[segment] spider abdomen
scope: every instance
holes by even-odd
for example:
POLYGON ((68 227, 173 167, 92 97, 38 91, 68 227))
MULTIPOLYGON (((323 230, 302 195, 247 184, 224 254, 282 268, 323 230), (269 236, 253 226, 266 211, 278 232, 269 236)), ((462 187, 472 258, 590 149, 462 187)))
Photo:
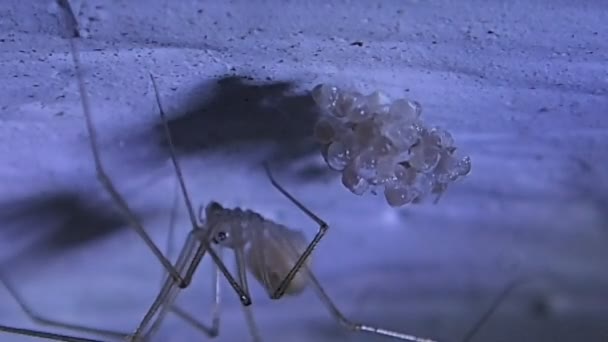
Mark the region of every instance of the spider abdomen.
MULTIPOLYGON (((248 267, 251 273, 266 290, 269 295, 273 294, 291 270, 307 246, 307 242, 303 232, 292 230, 286 227, 272 223, 267 223, 262 232, 254 233, 251 245, 247 251, 247 258, 248 267)), ((284 294, 291 295, 296 295, 302 292, 308 284, 308 276, 306 271, 302 267, 295 275, 287 287, 284 294)), ((309 267, 311 260, 309 257, 303 266, 309 267)))

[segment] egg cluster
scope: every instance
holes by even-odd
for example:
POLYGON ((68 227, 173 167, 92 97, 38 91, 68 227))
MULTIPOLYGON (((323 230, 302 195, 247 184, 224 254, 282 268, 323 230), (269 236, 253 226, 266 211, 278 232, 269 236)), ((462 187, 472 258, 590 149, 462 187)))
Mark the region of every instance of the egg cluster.
POLYGON ((380 91, 366 95, 353 91, 349 91, 327 84, 319 84, 312 91, 313 99, 320 108, 322 113, 314 128, 314 137, 322 146, 322 154, 329 168, 342 172, 342 184, 354 194, 362 195, 368 191, 376 193, 382 190, 388 204, 394 207, 399 207, 411 202, 416 203, 433 193, 437 201, 450 183, 468 174, 471 169, 471 162, 468 156, 456 158, 454 140, 449 132, 438 127, 427 128, 420 117, 422 109, 419 103, 403 99, 392 100, 380 91))

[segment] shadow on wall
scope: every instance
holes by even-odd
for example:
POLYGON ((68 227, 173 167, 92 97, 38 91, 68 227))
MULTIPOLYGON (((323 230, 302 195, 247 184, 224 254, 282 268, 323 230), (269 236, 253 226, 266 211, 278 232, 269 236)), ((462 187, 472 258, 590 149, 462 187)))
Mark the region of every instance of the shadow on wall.
MULTIPOLYGON (((194 154, 207 150, 213 150, 231 146, 243 146, 247 149, 269 143, 275 145, 269 161, 275 163, 286 163, 302 157, 318 153, 318 147, 312 139, 313 126, 319 114, 309 93, 299 94, 294 93, 294 84, 290 82, 269 82, 263 83, 255 82, 253 78, 240 76, 227 76, 217 80, 211 91, 211 95, 204 99, 193 97, 185 107, 189 109, 181 116, 171 118, 168 123, 178 154, 194 154)), ((155 129, 160 138, 160 144, 168 154, 167 140, 160 122, 155 129)))
MULTIPOLYGON (((169 127, 178 154, 194 155, 206 151, 215 151, 232 146, 245 146, 247 151, 257 147, 275 146, 270 156, 265 158, 277 168, 303 157, 319 153, 318 147, 312 139, 311 134, 318 114, 309 93, 299 94, 294 93, 295 84, 288 82, 255 83, 250 77, 228 76, 215 81, 210 95, 203 99, 193 97, 185 106, 188 110, 182 115, 169 114, 169 127)), ((54 192, 0 204, 0 220, 4 227, 0 229, 0 240, 15 241, 15 245, 25 246, 9 258, 8 263, 36 261, 110 236, 129 225, 111 204, 95 198, 91 194, 59 189, 54 192)), ((149 173, 150 162, 155 163, 166 160, 169 155, 167 140, 162 124, 158 123, 153 129, 152 138, 149 131, 131 134, 132 142, 129 146, 128 160, 122 166, 140 168, 145 164, 149 173), (147 142, 151 137, 163 151, 149 148, 147 142)), ((328 173, 327 169, 319 170, 307 164, 299 172, 300 178, 320 178, 328 173)))
POLYGON ((18 263, 39 260, 91 242, 97 241, 109 236, 123 228, 128 227, 126 221, 122 219, 122 215, 104 202, 93 200, 89 194, 85 196, 69 191, 58 191, 53 193, 3 204, 0 210, 0 220, 3 224, 0 234, 3 240, 20 244, 20 241, 26 241, 24 248, 9 259, 6 263, 18 263))

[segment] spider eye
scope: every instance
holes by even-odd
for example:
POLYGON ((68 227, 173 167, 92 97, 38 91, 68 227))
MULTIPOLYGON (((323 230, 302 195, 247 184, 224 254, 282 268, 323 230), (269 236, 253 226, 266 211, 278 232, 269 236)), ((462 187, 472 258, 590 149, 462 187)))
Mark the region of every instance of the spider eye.
POLYGON ((219 242, 223 242, 228 239, 229 236, 227 232, 221 231, 217 233, 216 238, 216 240, 219 244, 219 242))

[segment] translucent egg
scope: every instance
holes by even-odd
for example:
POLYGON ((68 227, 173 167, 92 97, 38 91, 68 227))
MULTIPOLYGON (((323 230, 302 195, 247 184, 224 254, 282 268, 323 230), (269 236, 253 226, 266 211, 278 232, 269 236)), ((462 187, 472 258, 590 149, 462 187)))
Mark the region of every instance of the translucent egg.
POLYGON ((409 125, 402 125, 395 123, 384 122, 381 129, 383 135, 390 140, 393 145, 397 148, 401 150, 406 150, 410 148, 419 138, 419 133, 413 126, 409 125))
POLYGON ((471 161, 469 157, 464 157, 460 160, 458 160, 453 156, 447 153, 443 155, 439 164, 435 171, 435 177, 438 182, 446 182, 454 181, 460 177, 463 177, 469 174, 471 170, 471 161))
POLYGON ((425 196, 431 191, 433 184, 432 178, 428 174, 422 173, 417 173, 411 188, 415 195, 414 198, 418 198, 422 199, 425 196))
POLYGON ((339 93, 339 89, 334 86, 326 84, 319 84, 313 88, 311 94, 315 102, 322 110, 327 111, 332 109, 335 105, 338 98, 339 93))
POLYGON ((356 124, 354 131, 354 136, 358 143, 365 146, 369 146, 374 138, 380 135, 380 131, 376 123, 372 119, 368 119, 363 121, 356 124))
POLYGON ((355 108, 348 112, 346 118, 349 122, 356 123, 369 119, 373 117, 373 113, 369 111, 367 107, 363 106, 364 107, 359 107, 355 108))
POLYGON ((412 199, 411 192, 406 187, 393 185, 391 186, 386 186, 384 191, 384 195, 387 202, 391 207, 400 207, 405 205, 409 203, 412 199))
POLYGON ((374 152, 377 156, 383 156, 394 155, 397 151, 391 141, 387 138, 381 135, 379 135, 371 142, 370 147, 374 152))
POLYGON ((356 156, 354 160, 354 164, 357 169, 358 174, 366 180, 371 181, 375 179, 377 175, 377 168, 378 156, 370 149, 366 149, 356 156))
POLYGON ((430 134, 435 137, 436 137, 438 142, 442 148, 450 148, 454 146, 454 140, 451 134, 447 131, 438 127, 436 127, 431 130, 430 134))
POLYGON ((333 141, 328 147, 327 152, 327 156, 326 160, 329 167, 333 169, 338 171, 342 171, 345 167, 348 162, 351 158, 350 152, 344 145, 341 141, 333 141))
POLYGON ((353 123, 357 123, 373 118, 374 112, 366 101, 366 97, 358 93, 354 93, 345 98, 343 108, 347 120, 353 123))
POLYGON ((419 172, 428 172, 434 169, 437 165, 440 159, 440 155, 441 149, 436 146, 427 146, 420 144, 411 149, 411 157, 408 163, 419 172))
POLYGON ((355 92, 341 92, 339 94, 332 111, 333 115, 340 118, 347 118, 353 115, 352 113, 359 111, 364 106, 364 102, 363 95, 355 92))
POLYGON ((403 186, 407 186, 412 185, 416 177, 416 173, 414 169, 405 167, 404 165, 400 164, 396 164, 394 168, 394 172, 396 181, 403 186))
POLYGON ((456 160, 447 150, 442 150, 440 153, 440 159, 434 171, 434 175, 437 182, 443 183, 447 183, 451 180, 453 171, 456 165, 456 160))
POLYGON ((420 131, 420 143, 425 146, 428 147, 437 147, 441 146, 440 143, 440 139, 441 138, 436 135, 431 133, 431 131, 423 127, 420 131))
POLYGON ((391 101, 388 95, 382 92, 376 91, 365 97, 368 111, 376 115, 386 115, 389 111, 391 101))
POLYGON ((398 122, 402 124, 406 124, 411 123, 417 121, 421 114, 422 109, 419 103, 414 101, 410 101, 403 99, 399 99, 394 101, 390 106, 389 113, 391 117, 398 122))
POLYGON ((348 189, 354 194, 359 195, 363 195, 369 188, 369 184, 364 178, 359 175, 358 170, 353 162, 347 164, 342 173, 342 182, 344 186, 348 189))
POLYGON ((472 167, 470 157, 466 156, 461 159, 461 160, 457 162, 455 167, 454 169, 454 173, 459 177, 465 176, 469 174, 471 170, 472 167))
POLYGON ((340 140, 344 145, 346 149, 348 149, 351 156, 353 158, 359 154, 367 147, 361 143, 358 139, 356 139, 355 135, 352 131, 348 130, 344 134, 340 136, 340 140))
POLYGON ((376 169, 377 173, 376 179, 378 184, 395 183, 397 178, 396 179, 395 172, 397 164, 392 156, 384 156, 378 158, 377 165, 376 169))

